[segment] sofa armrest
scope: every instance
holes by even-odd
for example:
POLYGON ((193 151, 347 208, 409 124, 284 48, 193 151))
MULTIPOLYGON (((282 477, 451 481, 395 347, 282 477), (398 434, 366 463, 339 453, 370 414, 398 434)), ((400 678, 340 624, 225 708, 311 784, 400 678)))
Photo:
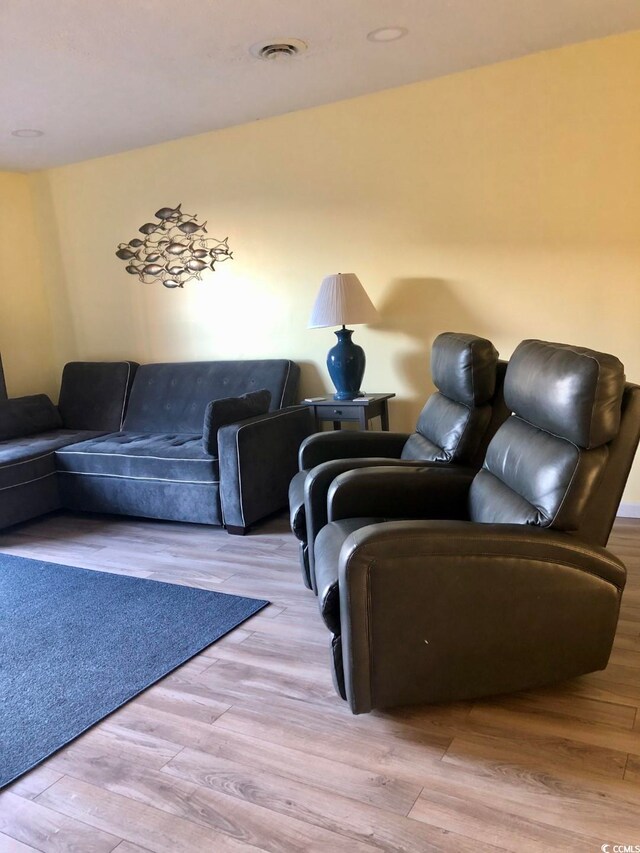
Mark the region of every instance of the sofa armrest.
POLYGON ((220 495, 224 524, 230 532, 244 533, 251 524, 287 505, 289 483, 297 469, 297 454, 301 442, 313 430, 313 419, 308 407, 294 406, 225 426, 218 430, 218 448, 220 475, 220 495))
POLYGON ((409 433, 396 433, 381 431, 369 431, 340 430, 331 432, 321 432, 312 434, 302 443, 299 453, 299 470, 307 470, 329 460, 365 457, 384 457, 392 459, 399 459, 404 445, 409 437, 409 433))
POLYGON ((371 525, 350 535, 341 549, 338 575, 343 658, 346 692, 354 713, 400 704, 450 701, 524 689, 561 680, 605 667, 611 650, 626 573, 623 563, 603 548, 589 546, 567 534, 521 525, 481 524, 450 521, 406 521, 371 525))
POLYGON ((327 514, 330 521, 347 518, 368 517, 435 519, 468 520, 468 492, 476 471, 468 468, 448 465, 413 465, 366 468, 352 470, 337 476, 329 488, 327 499, 327 514))

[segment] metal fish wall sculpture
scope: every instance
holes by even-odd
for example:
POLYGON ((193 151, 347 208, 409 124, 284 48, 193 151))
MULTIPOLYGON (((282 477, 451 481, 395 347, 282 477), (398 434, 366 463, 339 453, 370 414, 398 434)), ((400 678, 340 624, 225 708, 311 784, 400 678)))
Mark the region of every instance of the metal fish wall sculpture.
POLYGON ((138 277, 143 284, 159 281, 167 288, 182 288, 185 283, 195 278, 200 280, 204 271, 215 271, 215 264, 233 258, 228 245, 228 237, 221 241, 207 236, 206 222, 202 224, 197 222, 197 216, 183 213, 180 204, 175 208, 162 207, 154 214, 158 221, 145 223, 138 229, 145 239, 135 238, 126 243, 120 243, 115 253, 118 258, 126 262, 125 272, 138 277))

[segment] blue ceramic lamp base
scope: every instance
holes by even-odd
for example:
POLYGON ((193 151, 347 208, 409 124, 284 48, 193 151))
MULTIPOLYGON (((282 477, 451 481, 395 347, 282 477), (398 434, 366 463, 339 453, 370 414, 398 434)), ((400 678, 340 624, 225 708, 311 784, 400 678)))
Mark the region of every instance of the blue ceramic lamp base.
POLYGON ((364 374, 366 361, 364 350, 358 345, 353 343, 352 338, 353 330, 347 329, 343 326, 341 330, 334 332, 339 341, 330 350, 327 357, 327 367, 332 381, 336 389, 334 400, 349 400, 363 395, 360 388, 364 374))

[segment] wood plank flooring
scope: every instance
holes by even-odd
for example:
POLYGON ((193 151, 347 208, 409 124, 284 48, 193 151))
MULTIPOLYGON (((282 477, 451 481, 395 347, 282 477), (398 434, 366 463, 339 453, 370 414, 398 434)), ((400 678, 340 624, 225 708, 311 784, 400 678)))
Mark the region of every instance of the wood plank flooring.
POLYGON ((61 514, 28 523, 0 534, 0 551, 49 561, 270 599, 272 605, 89 731, 0 794, 0 853, 109 853, 175 853, 245 851, 348 853, 455 851, 598 851, 602 844, 640 844, 640 520, 618 520, 609 546, 628 564, 629 578, 609 669, 551 688, 488 700, 436 707, 408 708, 354 718, 332 688, 328 662, 328 635, 319 618, 315 597, 301 585, 295 543, 283 515, 244 537, 231 537, 221 530, 193 525, 61 514))

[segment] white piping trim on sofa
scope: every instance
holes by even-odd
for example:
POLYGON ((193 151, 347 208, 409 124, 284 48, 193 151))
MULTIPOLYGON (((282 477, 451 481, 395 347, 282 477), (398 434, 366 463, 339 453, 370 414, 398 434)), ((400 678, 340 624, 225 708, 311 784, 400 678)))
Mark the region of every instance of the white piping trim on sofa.
POLYGON ((287 387, 288 380, 290 375, 291 365, 290 359, 287 363, 287 373, 284 381, 283 388, 280 401, 279 408, 282 408, 287 387))
POLYGON ((156 478, 114 474, 109 474, 97 472, 85 472, 63 471, 58 471, 55 473, 72 476, 87 476, 104 477, 127 480, 134 480, 154 482, 161 482, 176 483, 198 485, 203 485, 218 484, 220 480, 212 481, 196 481, 180 480, 172 478, 156 478))
POLYGON ((123 426, 126 406, 128 399, 129 384, 129 380, 131 372, 131 362, 126 362, 128 369, 127 377, 124 390, 122 407, 121 411, 120 426, 121 431, 123 426))
POLYGON ((150 459, 173 462, 173 461, 184 462, 202 462, 209 463, 219 461, 214 456, 210 459, 192 459, 180 457, 160 457, 143 454, 138 455, 134 454, 120 453, 88 451, 74 451, 63 448, 58 452, 69 455, 73 454, 78 455, 93 455, 101 457, 107 457, 112 456, 133 459, 150 459))
POLYGON ((33 462, 52 456, 55 452, 55 449, 49 452, 36 457, 32 457, 28 459, 22 460, 17 462, 13 462, 5 464, 0 464, 0 470, 4 470, 8 468, 14 467, 19 465, 26 464, 33 462))
POLYGON ((54 471, 40 477, 3 487, 0 487, 0 491, 16 488, 21 486, 40 481, 49 477, 54 476, 57 472, 54 471))

